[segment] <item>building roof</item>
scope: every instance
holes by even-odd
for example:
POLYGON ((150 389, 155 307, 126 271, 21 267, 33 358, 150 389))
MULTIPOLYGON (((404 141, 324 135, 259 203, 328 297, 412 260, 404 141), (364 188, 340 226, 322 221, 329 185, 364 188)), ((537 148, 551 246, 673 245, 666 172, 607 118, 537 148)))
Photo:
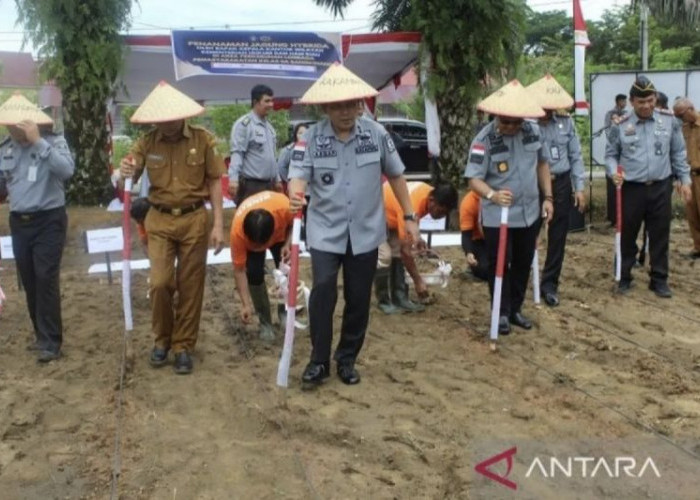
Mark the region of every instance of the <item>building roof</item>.
POLYGON ((37 64, 30 53, 0 51, 0 88, 38 88, 38 80, 37 76, 38 70, 37 64))

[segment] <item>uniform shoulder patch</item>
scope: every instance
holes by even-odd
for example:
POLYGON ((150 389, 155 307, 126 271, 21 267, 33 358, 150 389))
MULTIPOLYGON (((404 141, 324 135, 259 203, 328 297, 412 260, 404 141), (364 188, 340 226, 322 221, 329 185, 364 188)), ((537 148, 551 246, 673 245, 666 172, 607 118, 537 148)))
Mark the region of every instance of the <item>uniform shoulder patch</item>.
POLYGON ((468 162, 476 164, 482 164, 484 160, 485 152, 486 148, 485 148, 484 144, 475 142, 471 147, 470 150, 468 162))
POLYGON ((244 126, 248 126, 251 121, 250 117, 249 116, 245 116, 241 121, 240 123, 244 126))
POLYGON ((671 110, 665 109, 658 109, 657 107, 657 111, 661 114, 662 114, 670 116, 675 116, 673 112, 671 110))

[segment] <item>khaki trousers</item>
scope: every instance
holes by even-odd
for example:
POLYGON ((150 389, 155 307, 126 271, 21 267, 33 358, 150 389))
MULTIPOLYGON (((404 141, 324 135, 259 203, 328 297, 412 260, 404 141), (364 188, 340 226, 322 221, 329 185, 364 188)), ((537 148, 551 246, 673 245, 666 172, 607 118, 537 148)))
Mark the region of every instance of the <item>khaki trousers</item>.
POLYGON ((208 243, 208 217, 205 209, 201 208, 191 213, 179 216, 161 213, 151 208, 145 220, 145 225, 148 236, 148 251, 150 262, 150 297, 152 312, 152 329, 155 336, 155 346, 164 349, 170 348, 176 353, 184 351, 193 352, 197 340, 203 299, 208 243), (179 296, 175 306, 173 300, 176 290, 179 296))
POLYGON ((385 268, 390 266, 392 258, 401 258, 401 242, 398 236, 398 231, 387 229, 388 239, 380 245, 378 250, 379 254, 377 268, 385 268))
POLYGON ((694 251, 700 251, 700 175, 696 175, 695 173, 691 173, 691 180, 692 198, 691 202, 685 205, 685 211, 694 245, 694 251))

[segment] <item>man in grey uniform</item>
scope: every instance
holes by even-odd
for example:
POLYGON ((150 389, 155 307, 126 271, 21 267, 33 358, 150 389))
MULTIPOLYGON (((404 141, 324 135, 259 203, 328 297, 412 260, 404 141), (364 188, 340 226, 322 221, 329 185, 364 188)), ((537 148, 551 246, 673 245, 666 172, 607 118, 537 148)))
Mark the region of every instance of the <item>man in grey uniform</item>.
POLYGON ((230 145, 231 159, 229 167, 229 194, 238 206, 247 196, 266 190, 274 190, 281 191, 281 184, 276 161, 276 132, 266 117, 273 108, 273 90, 264 85, 256 85, 251 91, 252 110, 237 120, 232 127, 230 145))
POLYGON ((320 384, 329 374, 334 311, 337 300, 337 281, 339 268, 342 264, 345 305, 340 338, 334 357, 337 363, 337 374, 344 384, 356 384, 361 380, 355 362, 363 343, 368 323, 372 286, 377 263, 379 245, 386 240, 386 223, 382 197, 381 174, 386 176, 405 214, 407 234, 417 243, 421 240, 403 173, 404 166, 389 135, 380 124, 357 116, 358 100, 377 95, 377 91, 341 65, 335 64, 328 69, 300 100, 304 104, 321 104, 328 117, 310 127, 302 142, 295 147, 289 173, 292 211, 300 210, 305 202, 303 194, 308 184, 310 196, 307 218, 307 244, 310 248, 313 276, 313 285, 309 302, 310 331, 312 344, 311 359, 302 376, 303 388, 312 388, 320 384))
POLYGON ((517 80, 513 80, 480 103, 478 107, 487 113, 497 116, 482 129, 471 144, 465 175, 471 188, 482 196, 482 224, 490 261, 489 289, 493 300, 494 284, 499 242, 499 231, 502 207, 509 207, 507 243, 499 322, 499 334, 510 334, 510 323, 525 329, 532 329, 532 322, 520 312, 524 300, 537 237, 540 229, 540 217, 551 220, 553 213, 553 200, 547 152, 537 124, 523 118, 543 116, 544 112, 517 80), (541 197, 545 200, 540 204, 541 197))
POLYGON ((673 176, 682 182, 679 190, 686 203, 691 199, 691 184, 689 167, 686 160, 686 152, 680 124, 670 112, 655 109, 656 91, 652 81, 640 75, 631 87, 630 96, 633 112, 611 128, 605 154, 607 173, 616 185, 622 185, 622 234, 621 241, 622 261, 621 278, 617 292, 625 295, 633 285, 631 272, 638 249, 636 239, 643 221, 648 233, 651 270, 649 288, 659 297, 670 298, 672 293, 667 283, 668 273, 668 253, 672 207, 671 202, 673 176), (623 175, 617 175, 617 165, 622 165, 623 175))
POLYGON ((29 349, 38 351, 38 362, 47 362, 60 358, 63 336, 59 280, 61 259, 66 237, 67 219, 65 208, 65 183, 74 173, 74 162, 64 137, 50 132, 52 120, 24 97, 17 93, 0 107, 0 125, 7 125, 11 136, 0 143, 0 202, 10 195, 10 225, 14 254, 26 295, 28 311, 34 328, 35 342, 29 349))
POLYGON ((541 278, 541 292, 546 304, 550 306, 557 306, 559 302, 558 288, 565 252, 566 240, 569 228, 569 220, 572 207, 572 185, 574 192, 574 204, 582 214, 586 206, 586 197, 584 193, 584 167, 581 155, 581 149, 574 122, 566 112, 558 111, 570 108, 574 104, 574 100, 552 76, 548 74, 526 88, 532 97, 547 113, 538 122, 542 137, 547 145, 550 159, 549 163, 551 176, 554 201, 554 214, 552 220, 548 225, 547 240, 547 255, 541 278))

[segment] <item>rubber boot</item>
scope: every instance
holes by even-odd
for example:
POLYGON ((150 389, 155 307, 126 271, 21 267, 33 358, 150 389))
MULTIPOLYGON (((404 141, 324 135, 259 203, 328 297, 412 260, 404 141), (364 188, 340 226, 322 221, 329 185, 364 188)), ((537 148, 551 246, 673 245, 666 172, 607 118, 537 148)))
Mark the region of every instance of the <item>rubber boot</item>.
POLYGON ((421 312, 425 310, 425 306, 421 304, 415 303, 410 300, 408 294, 408 286, 406 282, 404 266, 400 258, 392 258, 391 267, 392 303, 407 312, 421 312))
POLYGON ((287 316, 286 305, 283 303, 277 303, 277 311, 279 323, 279 329, 283 337, 286 331, 287 316))
POLYGON ((403 313, 403 310, 397 307, 392 303, 390 293, 390 277, 391 269, 387 267, 377 268, 374 281, 375 293, 379 309, 386 314, 396 314, 403 313))
POLYGON ((264 283, 260 285, 251 285, 249 286, 251 298, 256 312, 258 316, 260 327, 259 336, 261 340, 268 342, 275 341, 275 333, 272 325, 271 316, 271 308, 266 286, 264 283))

